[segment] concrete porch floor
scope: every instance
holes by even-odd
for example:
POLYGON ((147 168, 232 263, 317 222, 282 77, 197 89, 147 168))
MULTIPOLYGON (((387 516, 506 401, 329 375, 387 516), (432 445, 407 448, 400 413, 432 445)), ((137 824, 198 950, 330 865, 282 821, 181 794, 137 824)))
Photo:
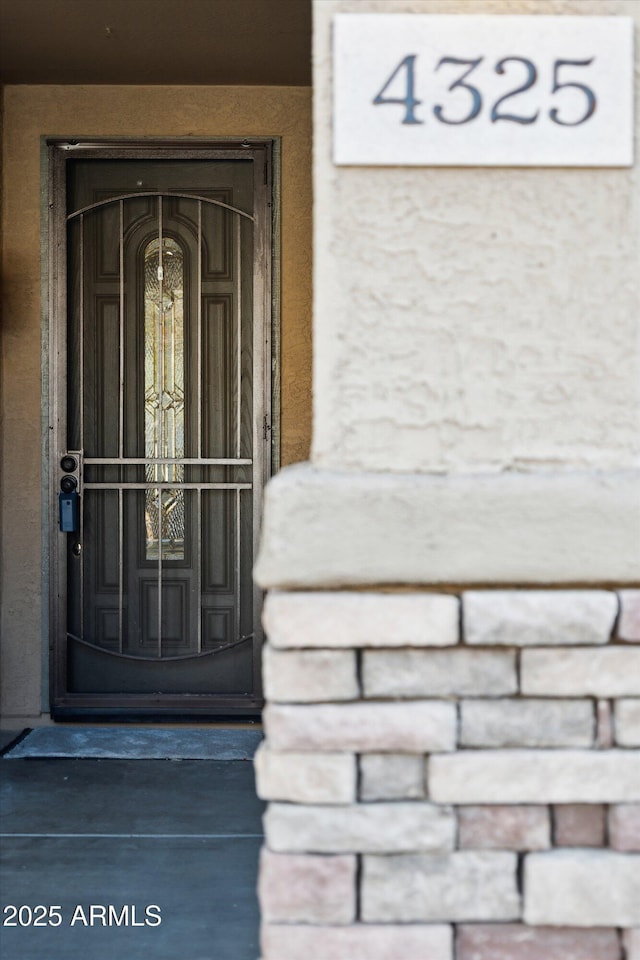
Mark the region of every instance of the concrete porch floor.
MULTIPOLYGON (((63 920, 59 926, 34 926, 25 910, 21 915, 27 926, 0 926, 0 960, 156 960, 255 960, 259 956, 256 881, 263 806, 255 795, 253 764, 249 761, 188 760, 118 760, 35 758, 0 760, 0 886, 2 905, 59 907, 63 920), (90 920, 89 906, 113 906, 120 919, 125 905, 128 924, 104 926, 98 909, 93 926, 84 924, 82 916, 90 920), (159 906, 163 922, 154 926, 144 924, 146 906, 159 906)), ((11 738, 3 733, 5 745, 11 738)))

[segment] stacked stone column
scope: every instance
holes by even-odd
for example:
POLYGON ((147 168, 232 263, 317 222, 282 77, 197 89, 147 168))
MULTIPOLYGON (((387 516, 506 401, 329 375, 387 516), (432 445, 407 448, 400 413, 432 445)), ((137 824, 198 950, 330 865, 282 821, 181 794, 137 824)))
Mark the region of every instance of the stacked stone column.
POLYGON ((259 792, 268 802, 260 880, 263 960, 640 960, 640 450, 638 374, 638 168, 495 166, 414 166, 408 152, 393 166, 336 164, 333 99, 343 79, 333 60, 338 15, 403 15, 407 46, 393 46, 382 19, 368 52, 373 71, 354 104, 354 130, 385 113, 403 125, 399 104, 372 105, 378 89, 414 53, 419 123, 404 133, 428 138, 436 120, 428 105, 430 67, 413 40, 411 17, 449 15, 456 26, 446 57, 481 57, 468 13, 488 15, 492 30, 504 29, 504 14, 548 17, 544 57, 558 57, 554 16, 630 16, 640 27, 640 4, 631 0, 313 0, 314 174, 313 442, 310 463, 287 467, 268 484, 256 581, 266 590, 265 743, 257 762, 259 792))
POLYGON ((265 606, 266 740, 257 757, 258 791, 268 802, 260 880, 263 960, 562 960, 640 960, 640 751, 640 653, 640 591, 499 589, 437 593, 426 591, 273 591, 265 606))

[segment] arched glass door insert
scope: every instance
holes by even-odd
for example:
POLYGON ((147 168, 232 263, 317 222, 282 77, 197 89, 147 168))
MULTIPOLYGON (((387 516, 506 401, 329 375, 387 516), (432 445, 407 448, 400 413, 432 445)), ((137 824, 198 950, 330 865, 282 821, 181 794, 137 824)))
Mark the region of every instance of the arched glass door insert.
POLYGON ((269 304, 268 151, 265 146, 201 158, 61 158, 61 147, 52 147, 59 177, 66 185, 66 283, 57 285, 66 302, 63 317, 58 313, 57 341, 64 356, 57 370, 58 421, 52 455, 52 515, 58 521, 52 535, 57 560, 52 581, 58 598, 54 613, 53 710, 58 717, 104 714, 118 716, 255 714, 261 705, 259 596, 251 580, 263 486, 269 471, 269 304), (77 523, 67 530, 55 502, 64 477, 76 482, 77 523))
MULTIPOLYGON (((184 483, 184 468, 180 462, 185 456, 184 256, 180 245, 170 238, 163 238, 161 247, 158 239, 150 240, 144 251, 144 380, 146 481, 184 483), (174 463, 159 464, 163 457, 174 463)), ((185 524, 184 490, 178 486, 163 497, 158 487, 147 488, 145 500, 146 559, 158 559, 161 553, 166 560, 184 560, 185 524)))

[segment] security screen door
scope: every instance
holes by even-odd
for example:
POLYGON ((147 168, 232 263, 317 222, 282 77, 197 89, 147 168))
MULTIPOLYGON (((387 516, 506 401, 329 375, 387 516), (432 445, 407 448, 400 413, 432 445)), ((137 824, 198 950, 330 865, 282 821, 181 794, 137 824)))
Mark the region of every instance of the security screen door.
POLYGON ((259 601, 251 577, 263 486, 269 470, 270 322, 269 148, 266 143, 194 148, 104 148, 59 143, 51 144, 54 246, 59 249, 54 271, 54 409, 52 422, 53 614, 52 710, 57 718, 91 715, 131 717, 255 714, 261 705, 259 670, 259 601))

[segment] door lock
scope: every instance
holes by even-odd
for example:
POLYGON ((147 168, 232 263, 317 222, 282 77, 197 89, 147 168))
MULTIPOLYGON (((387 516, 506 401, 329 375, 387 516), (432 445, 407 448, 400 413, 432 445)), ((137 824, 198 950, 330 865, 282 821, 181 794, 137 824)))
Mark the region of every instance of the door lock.
POLYGON ((60 466, 64 473, 60 480, 60 491, 58 495, 59 503, 59 525, 61 532, 72 533, 78 532, 80 515, 79 474, 80 461, 78 457, 72 454, 65 454, 60 461, 60 466))

